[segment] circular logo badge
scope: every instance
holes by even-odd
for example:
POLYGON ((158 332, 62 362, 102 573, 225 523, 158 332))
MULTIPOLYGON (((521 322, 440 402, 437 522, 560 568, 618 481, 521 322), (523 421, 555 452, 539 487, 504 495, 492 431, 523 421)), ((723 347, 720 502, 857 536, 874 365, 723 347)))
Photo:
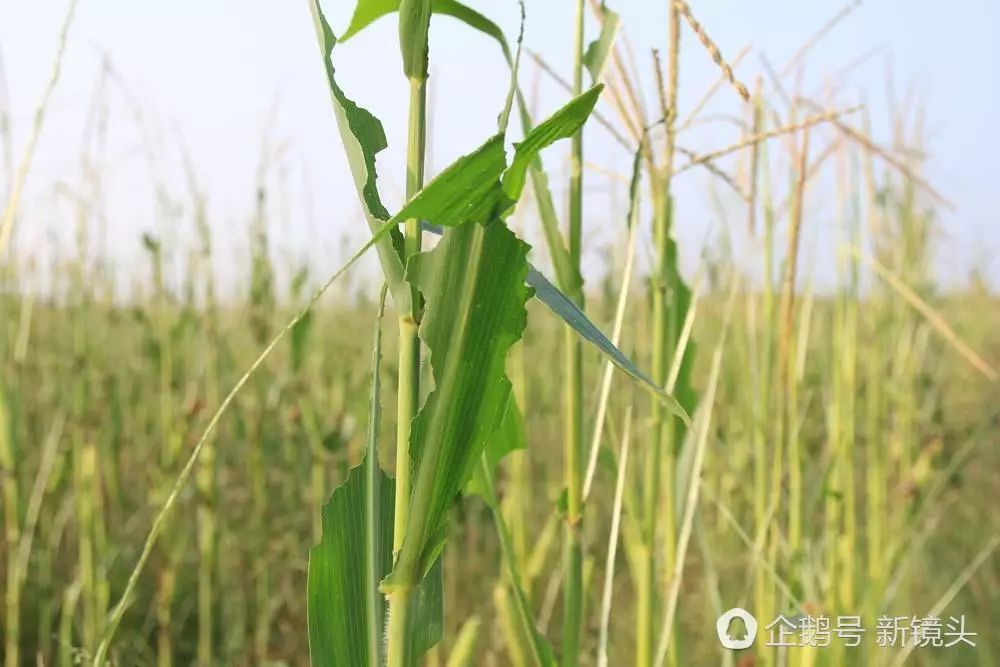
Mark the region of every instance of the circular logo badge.
POLYGON ((717 632, 720 643, 725 649, 738 650, 746 649, 753 645, 757 633, 758 623, 754 616, 742 608, 737 607, 729 610, 720 616, 717 621, 717 632), (730 624, 737 618, 743 621, 747 634, 741 639, 735 639, 729 635, 730 624))

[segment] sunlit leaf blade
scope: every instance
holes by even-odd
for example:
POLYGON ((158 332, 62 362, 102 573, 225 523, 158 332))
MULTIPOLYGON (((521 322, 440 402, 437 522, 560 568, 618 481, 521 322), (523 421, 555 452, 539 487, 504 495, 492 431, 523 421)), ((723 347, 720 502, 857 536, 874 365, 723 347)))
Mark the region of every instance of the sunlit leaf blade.
POLYGON ((433 0, 433 13, 451 16, 463 22, 497 41, 501 48, 506 59, 511 60, 510 48, 502 31, 496 24, 478 12, 455 0, 433 0))
MULTIPOLYGON (((548 180, 539 155, 535 153, 529 164, 529 172, 539 215, 558 281, 562 289, 576 298, 580 296, 582 288, 582 278, 569 260, 568 252, 559 229, 559 222, 548 180)), ((497 41, 509 65, 513 64, 509 44, 498 26, 480 13, 454 0, 435 0, 432 7, 434 13, 452 16, 497 41)), ((353 36, 379 18, 399 10, 399 0, 359 0, 353 19, 343 39, 353 36)), ((533 125, 522 95, 518 89, 516 96, 523 129, 527 135, 531 133, 533 125)))
MULTIPOLYGON (((390 216, 381 201, 377 189, 376 155, 388 146, 381 122, 369 112, 349 99, 337 83, 331 58, 337 39, 322 13, 317 0, 310 0, 311 7, 339 131, 367 222, 372 232, 376 232, 390 216)), ((401 312, 409 312, 411 296, 404 280, 404 270, 398 249, 402 242, 398 230, 394 229, 389 232, 389 237, 379 240, 376 247, 381 265, 396 307, 401 312)))
MULTIPOLYGON (((616 366, 658 396, 669 410, 680 418, 684 424, 690 425, 690 410, 681 402, 656 385, 632 360, 613 344, 573 301, 547 278, 539 270, 529 263, 526 283, 534 289, 534 295, 556 315, 570 326, 587 342, 616 366)), ((686 356, 682 364, 678 384, 678 388, 682 377, 685 381, 685 385, 689 387, 690 366, 691 360, 686 356)), ((424 231, 437 235, 442 235, 442 228, 426 222, 422 227, 424 231)), ((692 391, 688 399, 693 406, 696 398, 692 391)))
POLYGON ((498 180, 506 167, 506 160, 502 135, 496 135, 475 151, 459 159, 423 188, 393 219, 399 221, 411 219, 428 220, 441 227, 451 227, 470 221, 486 222, 503 206, 504 194, 498 186, 498 180))
POLYGON ((593 110, 603 86, 597 86, 573 100, 529 133, 516 148, 515 156, 509 168, 507 167, 502 134, 495 135, 477 150, 459 159, 426 186, 392 218, 397 221, 416 219, 429 220, 441 227, 450 227, 469 221, 485 222, 515 202, 523 192, 526 171, 541 151, 559 140, 571 137, 581 128, 593 110), (503 175, 503 189, 497 187, 497 180, 503 175))
MULTIPOLYGON (((495 39, 508 59, 510 55, 509 47, 501 29, 494 23, 478 12, 455 0, 432 0, 432 13, 451 16, 465 23, 471 27, 495 39)), ((345 41, 349 39, 383 16, 396 12, 400 9, 401 0, 358 0, 350 24, 341 39, 345 41)))
POLYGON ((419 332, 429 351, 435 386, 414 421, 411 436, 414 486, 406 533, 395 568, 383 585, 384 590, 414 585, 427 565, 435 559, 442 548, 447 509, 469 478, 491 436, 501 425, 512 388, 503 371, 510 346, 520 338, 526 323, 525 304, 531 293, 525 285, 528 246, 514 236, 501 220, 485 225, 474 223, 446 229, 439 244, 431 251, 414 257, 408 265, 407 277, 417 285, 426 302, 426 312, 419 332))
POLYGON ((631 377, 641 383, 659 397, 664 406, 686 424, 691 425, 688 413, 674 397, 666 393, 663 388, 658 386, 606 337, 578 306, 548 280, 542 273, 532 267, 527 273, 527 282, 534 290, 537 298, 604 356, 631 377))
MULTIPOLYGON (((528 168, 535 202, 544 235, 559 286, 567 293, 578 299, 582 297, 582 277, 570 258, 560 227, 559 221, 549 183, 540 155, 536 155, 528 168)), ((516 97, 523 130, 526 135, 530 134, 533 124, 522 94, 518 89, 516 97)))
POLYGON ((354 7, 354 13, 351 17, 351 21, 341 39, 345 42, 384 16, 398 12, 400 0, 359 0, 354 7))
POLYGON ((620 20, 619 15, 602 5, 601 11, 603 19, 601 32, 598 38, 589 45, 584 55, 583 62, 595 83, 599 80, 616 37, 620 20))
POLYGON ((526 173, 541 151, 561 139, 570 138, 580 130, 591 114, 603 89, 603 85, 597 85, 574 99, 528 133, 523 141, 516 145, 516 151, 510 167, 504 175, 503 188, 508 197, 515 201, 519 199, 524 189, 526 173))
POLYGON ((348 28, 343 33, 342 40, 346 41, 378 19, 386 15, 398 11, 400 4, 400 0, 358 0, 348 28))

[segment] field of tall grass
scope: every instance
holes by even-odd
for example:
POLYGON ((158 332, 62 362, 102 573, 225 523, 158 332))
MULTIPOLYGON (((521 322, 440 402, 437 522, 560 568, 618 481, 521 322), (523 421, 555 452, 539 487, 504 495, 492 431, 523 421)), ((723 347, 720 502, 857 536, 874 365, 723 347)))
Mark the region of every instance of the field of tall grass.
MULTIPOLYGON (((160 224, 136 223, 140 273, 124 276, 91 250, 103 227, 101 144, 108 130, 105 99, 124 89, 101 85, 91 100, 78 182, 67 186, 72 212, 60 225, 76 250, 34 253, 18 247, 18 228, 32 224, 20 204, 60 67, 77 2, 72 0, 51 75, 23 146, 11 147, 8 115, 0 115, 4 204, 0 230, 0 471, 3 665, 555 666, 977 666, 1000 665, 1000 449, 1000 298, 983 279, 949 291, 938 286, 932 267, 940 213, 952 204, 926 177, 922 109, 891 108, 891 136, 874 136, 870 109, 845 91, 858 59, 812 96, 795 83, 815 47, 856 5, 838 11, 783 66, 741 64, 748 52, 727 53, 685 0, 671 0, 660 50, 635 54, 613 3, 574 0, 572 71, 561 72, 485 16, 453 0, 359 0, 349 28, 331 27, 316 0, 301 39, 316 40, 318 68, 356 189, 329 218, 371 229, 370 241, 321 269, 277 260, 273 235, 284 192, 265 153, 248 221, 226 232, 246 239, 248 270, 229 285, 220 280, 209 197, 181 145, 185 183, 151 183, 160 224), (495 48, 510 70, 495 132, 450 165, 431 173, 428 74, 438 20, 456 20, 495 48), (356 64, 337 57, 338 47, 377 20, 399 23, 399 110, 408 121, 404 164, 386 160, 384 126, 337 77, 356 64), (693 171, 705 178, 715 233, 706 248, 679 248, 676 180, 693 171), (698 43, 719 68, 695 106, 679 106, 680 43, 698 43), (760 627, 750 649, 723 649, 715 620, 736 606, 752 612, 760 627), (714 121, 739 128, 736 143, 688 149, 691 130, 714 121), (619 147, 629 169, 619 174, 590 160, 585 139, 598 135, 619 147), (379 185, 390 173, 405 185, 405 206, 388 211, 379 185), (382 277, 371 281, 350 269, 364 255, 377 256, 382 277), (529 76, 563 100, 539 113, 529 76), (620 194, 608 208, 592 206, 588 188, 606 185, 620 194), (826 245, 804 247, 805 229, 832 222, 826 245), (585 248, 605 256, 601 272, 585 266, 585 248), (733 112, 718 118, 702 111, 721 98, 733 112), (829 286, 817 286, 822 262, 837 268, 829 286), (851 616, 863 629, 856 646, 846 639, 851 616), (197 235, 169 234, 181 218, 197 235), (682 271, 681 256, 697 258, 695 271, 682 271), (779 618, 792 629, 777 643, 779 618)), ((522 32, 535 3, 521 4, 522 32)))

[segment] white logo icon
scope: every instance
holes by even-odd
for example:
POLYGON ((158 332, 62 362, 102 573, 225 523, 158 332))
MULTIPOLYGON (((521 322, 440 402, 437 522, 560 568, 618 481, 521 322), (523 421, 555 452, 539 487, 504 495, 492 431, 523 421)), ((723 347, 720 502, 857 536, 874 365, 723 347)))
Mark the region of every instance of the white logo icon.
POLYGON ((757 633, 758 623, 754 616, 742 608, 737 607, 729 610, 720 616, 717 621, 717 633, 721 644, 725 649, 738 650, 746 649, 753 645, 757 633), (729 634, 731 622, 737 618, 742 620, 745 627, 746 635, 741 639, 735 639, 729 634))

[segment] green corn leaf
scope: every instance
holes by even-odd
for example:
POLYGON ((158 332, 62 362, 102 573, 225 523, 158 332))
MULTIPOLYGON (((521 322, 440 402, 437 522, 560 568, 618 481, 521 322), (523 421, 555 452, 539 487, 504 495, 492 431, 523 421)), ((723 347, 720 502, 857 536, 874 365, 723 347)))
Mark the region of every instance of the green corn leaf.
MULTIPOLYGON (((497 25, 478 12, 455 0, 431 0, 431 13, 448 15, 493 38, 499 43, 506 57, 510 60, 510 50, 502 31, 497 25)), ((342 37, 343 42, 349 39, 383 16, 400 11, 401 0, 359 0, 349 25, 342 37)))
MULTIPOLYGON (((528 170, 531 180, 536 204, 546 240, 560 287, 575 299, 582 295, 582 278, 569 260, 568 251, 559 228, 559 221, 546 173, 539 155, 535 153, 530 161, 528 170)), ((513 59, 509 45, 501 29, 486 17, 456 0, 434 0, 432 7, 433 13, 452 16, 495 40, 499 45, 508 64, 513 66, 513 59)), ((399 9, 400 0, 359 0, 349 26, 344 35, 344 40, 354 36, 376 20, 399 9)), ((519 89, 515 93, 523 130, 527 136, 531 134, 533 125, 522 94, 519 89)))
POLYGON ((515 145, 516 151, 510 167, 503 176, 503 188, 508 197, 515 201, 519 199, 524 189, 527 171, 537 158, 541 151, 561 139, 570 138, 580 130, 593 111, 604 85, 597 85, 572 100, 543 122, 527 133, 524 141, 515 145))
POLYGON ((442 227, 453 227, 469 221, 487 222, 501 210, 510 208, 523 194, 526 172, 542 150, 561 139, 569 138, 581 128, 592 112, 603 87, 599 85, 575 98, 532 131, 518 144, 511 165, 507 167, 502 134, 495 135, 474 152, 460 158, 417 193, 391 221, 397 223, 410 219, 419 219, 434 222, 424 224, 425 229, 439 234, 442 227), (502 175, 502 188, 497 187, 497 181, 502 175))
POLYGON ((455 0, 433 0, 433 12, 438 14, 447 15, 462 21, 472 28, 481 32, 497 41, 506 59, 511 61, 511 51, 502 30, 493 22, 478 12, 455 0))
POLYGON ((534 290, 537 298, 589 343, 616 366, 655 394, 669 411, 681 419, 686 425, 690 425, 690 418, 686 409, 672 396, 668 394, 637 367, 635 363, 610 341, 576 304, 550 282, 543 274, 532 267, 527 273, 527 282, 534 290))
POLYGON ((443 612, 443 566, 441 558, 437 558, 411 598, 409 616, 412 622, 407 626, 407 641, 410 647, 407 654, 411 659, 410 667, 416 667, 425 653, 441 641, 443 634, 444 621, 443 612))
POLYGON ((381 636, 386 610, 384 599, 376 590, 372 591, 367 580, 369 566, 380 574, 390 571, 393 521, 393 482, 379 469, 374 486, 364 473, 370 462, 368 454, 361 465, 351 471, 346 482, 336 489, 322 510, 323 535, 321 542, 310 550, 308 569, 308 621, 311 664, 316 667, 341 666, 375 667, 381 664, 381 636), (374 496, 375 526, 368 524, 366 502, 374 496), (368 546, 374 541, 374 551, 368 546))
POLYGON ((503 135, 497 134, 475 151, 459 159, 417 193, 392 220, 399 222, 412 219, 428 220, 441 227, 452 227, 470 221, 487 222, 505 205, 503 191, 498 185, 498 180, 507 166, 503 143, 503 135))
MULTIPOLYGON (((369 417, 368 449, 361 464, 350 472, 346 481, 336 489, 322 509, 323 532, 321 542, 310 550, 307 586, 308 626, 311 664, 317 667, 381 667, 384 661, 383 638, 386 610, 385 599, 378 590, 379 581, 391 571, 395 484, 379 467, 377 449, 380 415, 381 307, 374 342, 372 384, 369 417)), ((443 628, 442 572, 439 560, 411 598, 410 615, 414 620, 407 638, 415 661, 441 639, 443 628)))
MULTIPOLYGON (((691 288, 686 284, 679 270, 678 251, 675 239, 669 238, 667 245, 667 250, 659 277, 668 293, 673 293, 673 313, 670 319, 670 339, 674 341, 678 340, 692 300, 691 288)), ((697 343, 690 339, 685 349, 680 365, 673 393, 682 408, 689 414, 693 413, 697 404, 698 396, 691 382, 693 364, 697 351, 697 343)), ((682 424, 675 424, 675 435, 674 442, 675 448, 678 452, 682 444, 685 427, 691 427, 687 421, 682 424)), ((673 217, 673 203, 670 197, 667 204, 667 215, 673 217)))
MULTIPOLYGON (((378 581, 388 575, 392 566, 392 537, 395 482, 378 469, 374 486, 367 476, 370 461, 367 454, 362 463, 351 471, 346 482, 336 489, 323 508, 323 540, 310 550, 307 585, 308 623, 311 664, 315 667, 374 667, 382 664, 381 652, 386 611, 385 599, 377 590, 378 581), (375 525, 368 524, 366 505, 375 488, 375 525), (373 566, 376 577, 374 587, 370 587, 367 568, 373 566), (367 549, 370 539, 376 544, 374 552, 367 549)), ((410 616, 413 620, 407 640, 412 647, 409 653, 415 660, 441 640, 443 625, 443 592, 441 564, 439 558, 411 598, 410 616)))
POLYGON ((599 85, 575 98, 528 134, 516 147, 515 155, 509 168, 507 167, 502 134, 495 135, 477 150, 459 159, 421 190, 392 220, 399 222, 409 219, 431 220, 440 227, 450 227, 469 221, 485 222, 504 208, 509 208, 523 193, 526 172, 542 150, 559 140, 571 137, 582 127, 592 112, 603 87, 599 85), (503 174, 502 189, 496 188, 496 180, 503 174))
MULTIPOLYGON (((376 155, 387 147, 387 142, 381 122, 368 111, 350 100, 336 82, 334 69, 331 58, 337 39, 322 13, 317 0, 310 0, 311 7, 339 131, 367 222, 374 234, 390 216, 381 201, 377 189, 376 155)), ((387 238, 380 239, 375 245, 386 281, 397 309, 401 312, 409 312, 411 308, 411 296, 404 279, 404 270, 399 249, 403 243, 398 229, 391 229, 387 238)))
POLYGON ((380 402, 381 327, 385 292, 376 322, 374 342, 367 451, 361 465, 351 471, 346 482, 336 489, 322 509, 322 541, 310 550, 307 583, 308 622, 311 663, 315 666, 356 665, 363 667, 380 667, 383 662, 382 630, 386 612, 385 600, 378 591, 378 581, 391 567, 394 500, 394 484, 379 468, 377 451, 381 410, 380 402))
POLYGON ((584 55, 583 62, 591 76, 594 83, 598 82, 600 78, 616 37, 620 21, 620 16, 602 4, 601 11, 603 18, 601 33, 597 39, 589 45, 584 55))
MULTIPOLYGON (((539 300, 590 344, 603 356, 628 375, 659 397, 668 410, 679 417, 684 425, 690 425, 690 410, 686 405, 694 405, 696 397, 693 391, 682 401, 666 393, 664 389, 657 386, 647 374, 643 373, 631 359, 608 339, 605 335, 570 298, 551 282, 541 271, 529 263, 526 282, 534 291, 534 296, 539 300)), ((689 379, 691 359, 684 357, 677 385, 690 387, 689 379)), ((442 235, 442 228, 426 222, 422 227, 425 231, 437 235, 442 235)))
MULTIPOLYGON (((530 161, 529 171, 536 204, 558 283, 563 290, 574 298, 582 296, 582 277, 570 261, 565 242, 559 229, 559 222, 548 180, 540 156, 536 153, 530 161)), ((512 54, 508 43, 500 28, 483 15, 455 0, 434 0, 432 7, 433 13, 452 16, 497 41, 508 64, 513 66, 512 54)), ((359 0, 349 26, 344 35, 345 40, 360 32, 374 21, 399 9, 400 0, 359 0)), ((515 93, 523 130, 526 136, 530 135, 533 125, 520 89, 515 93)))
POLYGON ((342 40, 346 41, 380 18, 399 10, 400 0, 359 0, 355 6, 355 10, 348 27, 343 33, 342 40))
MULTIPOLYGON (((485 451, 489 474, 492 478, 499 463, 506 455, 514 451, 526 448, 526 438, 522 414, 512 393, 511 394, 499 428, 488 440, 485 451)), ((474 473, 466 488, 467 493, 485 496, 486 492, 480 475, 474 473)))
POLYGON ((410 443, 414 485, 406 533, 396 565, 383 584, 383 591, 415 585, 428 565, 436 560, 443 545, 447 510, 472 473, 492 435, 501 427, 512 388, 504 373, 506 356, 512 344, 520 338, 526 323, 525 304, 531 294, 525 283, 528 245, 517 239, 501 220, 488 224, 472 223, 446 229, 437 247, 410 260, 406 275, 420 290, 427 305, 420 333, 429 350, 435 386, 413 423, 410 443))
MULTIPOLYGON (((535 152, 528 162, 528 170, 543 231, 559 284, 564 291, 578 300, 582 297, 583 279, 570 260, 567 248, 559 228, 559 221, 549 183, 539 154, 535 152)), ((454 17, 495 40, 498 44, 509 66, 514 66, 511 50, 502 30, 494 23, 481 14, 454 0, 434 0, 434 12, 454 17)), ((520 89, 515 86, 515 96, 525 136, 531 136, 533 125, 520 89)))

